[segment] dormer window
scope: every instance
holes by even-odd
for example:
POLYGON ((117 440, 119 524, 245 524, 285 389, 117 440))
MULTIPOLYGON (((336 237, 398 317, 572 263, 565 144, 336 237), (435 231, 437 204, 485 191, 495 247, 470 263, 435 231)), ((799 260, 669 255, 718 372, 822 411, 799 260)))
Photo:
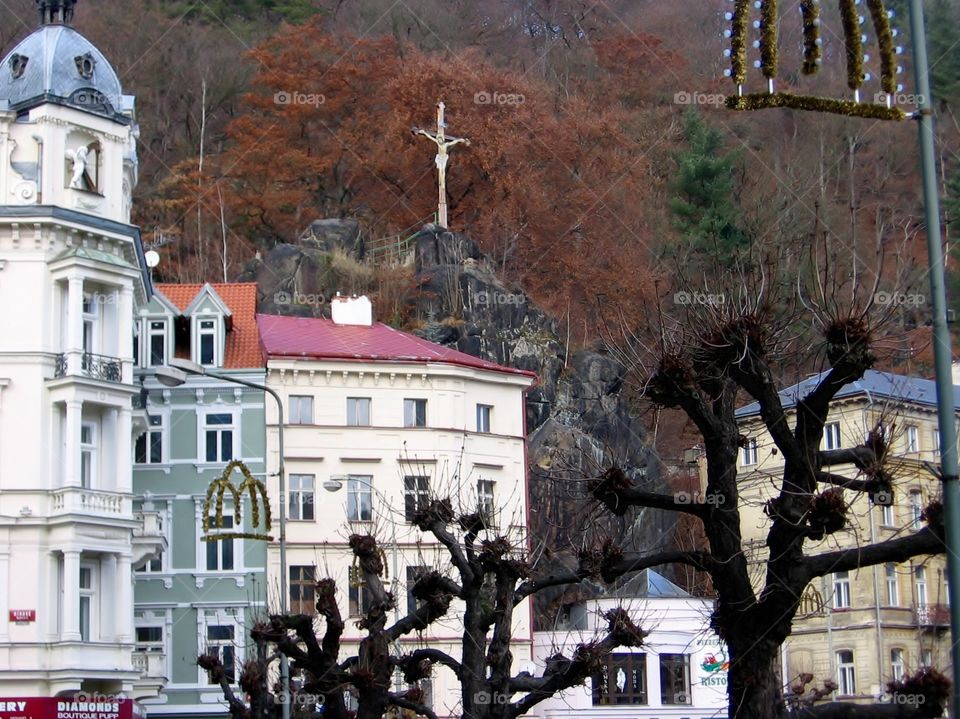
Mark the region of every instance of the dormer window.
POLYGON ((88 80, 92 79, 96 65, 96 60, 90 52, 77 56, 74 58, 77 70, 81 77, 88 80))
POLYGON ((148 348, 148 366, 156 367, 167 364, 167 322, 164 320, 148 320, 147 324, 148 326, 147 338, 148 348))
POLYGON ((10 58, 9 63, 13 79, 19 79, 24 75, 29 59, 27 56, 15 53, 10 58))
POLYGON ((199 319, 197 323, 196 348, 197 362, 204 366, 216 366, 219 364, 217 360, 218 335, 219 323, 218 319, 199 319))

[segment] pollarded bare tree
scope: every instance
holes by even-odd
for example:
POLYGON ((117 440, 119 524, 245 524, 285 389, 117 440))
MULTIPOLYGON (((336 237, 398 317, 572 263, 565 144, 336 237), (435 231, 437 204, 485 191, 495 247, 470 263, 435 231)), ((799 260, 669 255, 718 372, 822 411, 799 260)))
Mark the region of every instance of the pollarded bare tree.
POLYGON ((251 628, 255 654, 244 663, 238 681, 245 697, 238 697, 218 656, 201 655, 197 661, 221 687, 233 719, 274 719, 279 716, 282 693, 271 665, 280 654, 288 657, 297 690, 290 698, 294 717, 314 716, 318 697, 322 697, 324 719, 380 719, 385 716, 416 715, 436 719, 435 713, 425 705, 419 682, 437 669, 454 672, 462 691, 462 716, 467 719, 510 719, 523 715, 539 703, 599 673, 607 656, 618 647, 641 647, 646 634, 622 608, 606 612, 606 633, 576 647, 568 657, 558 654, 548 659, 542 676, 512 673, 514 613, 533 595, 548 588, 598 578, 611 582, 629 572, 686 557, 678 552, 646 558, 627 556, 611 544, 582 552, 576 572, 536 577, 524 547, 492 529, 484 512, 455 513, 451 499, 435 498, 415 513, 414 524, 443 547, 452 571, 429 571, 418 578, 411 592, 418 601, 416 610, 393 622, 388 621, 398 600, 384 585, 383 553, 374 534, 352 534, 348 541, 371 601, 357 625, 365 632, 357 653, 347 656, 341 641, 345 625, 338 606, 336 582, 324 577, 315 583, 316 611, 323 629, 317 632, 317 617, 300 614, 275 614, 251 628), (427 646, 402 655, 397 650, 399 637, 426 630, 432 624, 455 613, 462 621, 463 631, 460 657, 427 646), (410 688, 402 692, 393 690, 398 669, 410 688), (357 697, 357 708, 347 709, 345 691, 357 697))
POLYGON ((729 717, 739 719, 774 719, 778 717, 940 717, 950 684, 937 670, 922 670, 889 690, 923 696, 918 702, 866 705, 822 700, 832 694, 830 686, 805 692, 813 677, 801 676, 798 691, 810 701, 784 695, 778 670, 780 649, 791 632, 803 592, 812 580, 834 573, 945 552, 941 510, 936 500, 925 510, 926 526, 906 536, 870 543, 870 535, 858 536, 856 546, 820 552, 811 545, 830 533, 859 531, 847 515, 850 494, 865 493, 874 504, 888 503, 896 490, 896 476, 891 467, 888 437, 878 427, 856 448, 823 450, 824 427, 833 399, 844 386, 859 379, 878 362, 894 337, 895 308, 877 303, 883 287, 902 285, 906 274, 890 269, 877 251, 873 270, 855 256, 842 264, 816 238, 810 243, 821 251, 802 255, 794 248, 782 248, 749 270, 718 270, 719 279, 679 289, 689 291, 642 330, 611 321, 611 350, 630 367, 644 397, 658 407, 682 410, 701 434, 707 468, 703 502, 649 492, 614 466, 589 482, 593 496, 617 516, 642 507, 681 512, 702 523, 708 547, 673 560, 708 573, 718 599, 711 624, 729 649, 729 717), (749 400, 758 403, 761 421, 783 463, 782 472, 769 476, 776 496, 764 506, 767 555, 760 590, 752 582, 741 524, 745 499, 738 484, 737 459, 744 440, 734 411, 749 400), (811 374, 820 379, 788 409, 778 391, 786 378, 811 374))

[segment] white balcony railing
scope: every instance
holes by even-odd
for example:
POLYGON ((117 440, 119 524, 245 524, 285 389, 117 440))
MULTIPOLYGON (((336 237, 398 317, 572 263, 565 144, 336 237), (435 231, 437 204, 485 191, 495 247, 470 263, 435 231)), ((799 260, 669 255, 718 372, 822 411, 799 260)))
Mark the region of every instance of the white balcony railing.
POLYGON ((71 487, 57 490, 52 493, 52 503, 51 514, 82 514, 90 516, 123 517, 132 518, 132 497, 126 494, 71 487))
POLYGON ((134 670, 138 672, 143 679, 166 679, 166 656, 163 652, 141 651, 133 652, 132 661, 134 670))

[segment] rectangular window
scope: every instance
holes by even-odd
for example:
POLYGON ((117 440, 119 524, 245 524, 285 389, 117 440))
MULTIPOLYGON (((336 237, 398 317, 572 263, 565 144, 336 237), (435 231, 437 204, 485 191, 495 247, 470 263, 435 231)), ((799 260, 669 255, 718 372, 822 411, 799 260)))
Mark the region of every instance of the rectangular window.
POLYGON ((642 653, 609 654, 600 672, 592 677, 592 701, 594 706, 623 705, 644 705, 648 704, 646 669, 646 655, 642 653))
POLYGON ((370 426, 371 422, 371 398, 353 397, 355 398, 347 398, 347 426, 370 426))
POLYGON ((851 606, 850 589, 850 580, 848 571, 840 571, 833 574, 833 601, 832 605, 834 609, 848 608, 851 606))
POLYGON ((758 442, 756 438, 748 438, 742 449, 742 464, 745 466, 749 466, 758 464, 758 442))
POLYGON ((93 640, 96 630, 95 621, 96 617, 95 604, 96 597, 95 590, 95 566, 91 564, 81 566, 79 572, 79 622, 81 641, 88 642, 93 640))
POLYGON ((933 441, 934 453, 938 458, 940 454, 940 437, 939 430, 935 429, 932 434, 933 441))
MULTIPOLYGON (((229 571, 234 569, 235 548, 233 539, 219 539, 215 541, 204 541, 206 556, 205 566, 207 571, 229 571)), ((223 532, 230 532, 234 530, 233 514, 224 509, 221 527, 216 527, 216 517, 210 517, 208 537, 223 532)))
POLYGON ((920 654, 920 666, 923 668, 929 668, 933 666, 932 655, 933 657, 932 650, 927 648, 928 649, 921 649, 920 654))
POLYGON ((418 579, 430 571, 428 567, 424 566, 406 566, 406 572, 407 594, 407 613, 412 614, 421 606, 421 602, 414 597, 413 593, 413 589, 418 579))
POLYGON ((889 563, 885 565, 885 572, 887 592, 887 605, 893 607, 899 606, 899 584, 896 564, 889 563))
POLYGON ((413 522, 417 512, 425 508, 429 502, 429 477, 425 476, 404 476, 404 498, 405 518, 407 522, 413 522))
POLYGON ((404 427, 426 427, 426 414, 427 400, 423 399, 404 399, 404 427))
POLYGON ((313 396, 290 395, 289 400, 289 409, 288 424, 313 424, 313 396))
POLYGON ((915 453, 919 452, 919 430, 917 426, 911 425, 906 426, 906 433, 905 437, 906 441, 906 453, 915 453))
POLYGON ((492 526, 494 521, 495 515, 494 490, 495 481, 484 479, 477 480, 478 511, 487 526, 492 526))
POLYGON ((349 569, 349 588, 348 607, 350 616, 360 616, 366 613, 370 607, 372 602, 370 591, 363 578, 358 567, 351 566, 349 569))
POLYGON ((928 598, 927 583, 925 575, 925 568, 922 566, 917 566, 914 571, 915 575, 916 603, 920 609, 924 609, 928 603, 928 598))
POLYGON ((891 677, 893 681, 902 681, 904 674, 904 666, 903 649, 895 648, 890 651, 891 671, 891 677))
MULTIPOLYGON (((224 673, 230 684, 236 684, 237 670, 237 660, 235 642, 235 627, 231 624, 222 624, 220 625, 207 625, 206 630, 206 643, 205 654, 219 658, 224 668, 224 673)), ((217 683, 212 679, 208 678, 208 683, 212 684, 217 683)))
POLYGON ((149 428, 137 438, 135 448, 135 462, 139 464, 160 464, 163 460, 163 420, 162 416, 149 415, 149 428))
MULTIPOLYGON (((97 301, 98 296, 95 294, 90 294, 84 293, 82 312, 82 335, 83 349, 84 353, 88 353, 99 354, 99 349, 98 325, 99 323, 99 305, 97 301)), ((91 359, 84 357, 84 369, 89 371, 91 359)))
POLYGON ((838 693, 842 696, 853 696, 856 692, 856 688, 854 658, 853 652, 848 650, 837 651, 836 656, 838 671, 838 693))
POLYGON ((163 555, 161 551, 157 557, 146 561, 134 568, 134 571, 142 573, 159 573, 163 571, 163 555))
POLYGON ((476 431, 482 433, 487 433, 491 432, 491 423, 492 405, 476 404, 476 431))
POLYGON ((922 496, 920 490, 912 490, 909 495, 911 518, 912 528, 917 529, 922 528, 922 514, 923 510, 922 501, 922 496))
POLYGON ((291 614, 299 614, 312 615, 316 614, 315 581, 315 566, 291 566, 289 569, 290 609, 291 614))
POLYGON ((881 506, 881 525, 887 527, 895 527, 894 507, 892 505, 881 506))
POLYGON ((83 422, 80 429, 81 475, 81 487, 90 488, 94 487, 98 471, 97 464, 97 425, 89 422, 83 422))
POLYGON ((661 702, 666 705, 682 705, 691 703, 690 672, 690 656, 685 654, 660 654, 661 702))
POLYGON ((841 448, 840 422, 836 422, 825 425, 823 442, 825 450, 833 450, 841 448))
POLYGON ((198 354, 198 363, 205 366, 213 366, 216 362, 216 349, 217 320, 210 319, 198 321, 198 336, 197 340, 198 354))
POLYGON ((289 478, 289 520, 314 520, 315 482, 315 475, 309 474, 291 474, 289 478))
POLYGON ((349 521, 372 521, 372 476, 362 475, 349 475, 347 482, 347 513, 349 521))
POLYGON ((164 653, 164 626, 137 626, 135 629, 135 651, 139 652, 164 653))
POLYGON ((148 352, 149 362, 148 366, 157 367, 167 364, 166 343, 166 321, 148 321, 148 352))
POLYGON ((205 462, 230 462, 233 458, 234 429, 233 422, 233 415, 228 413, 209 414, 204 417, 205 462))

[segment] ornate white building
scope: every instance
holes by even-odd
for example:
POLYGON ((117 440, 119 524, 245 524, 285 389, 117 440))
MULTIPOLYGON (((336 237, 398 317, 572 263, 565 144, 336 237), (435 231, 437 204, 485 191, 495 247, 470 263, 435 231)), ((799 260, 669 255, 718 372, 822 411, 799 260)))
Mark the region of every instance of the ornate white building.
POLYGON ((82 691, 132 695, 140 673, 133 663, 133 567, 161 549, 163 542, 156 514, 134 513, 132 489, 132 439, 145 426, 146 416, 135 407, 139 391, 133 376, 133 313, 150 298, 151 288, 138 229, 130 224, 131 193, 137 181, 136 130, 133 97, 122 94, 118 76, 98 49, 70 26, 75 0, 37 0, 42 25, 7 54, 0 65, 0 546, 0 697, 55 697, 82 691))

